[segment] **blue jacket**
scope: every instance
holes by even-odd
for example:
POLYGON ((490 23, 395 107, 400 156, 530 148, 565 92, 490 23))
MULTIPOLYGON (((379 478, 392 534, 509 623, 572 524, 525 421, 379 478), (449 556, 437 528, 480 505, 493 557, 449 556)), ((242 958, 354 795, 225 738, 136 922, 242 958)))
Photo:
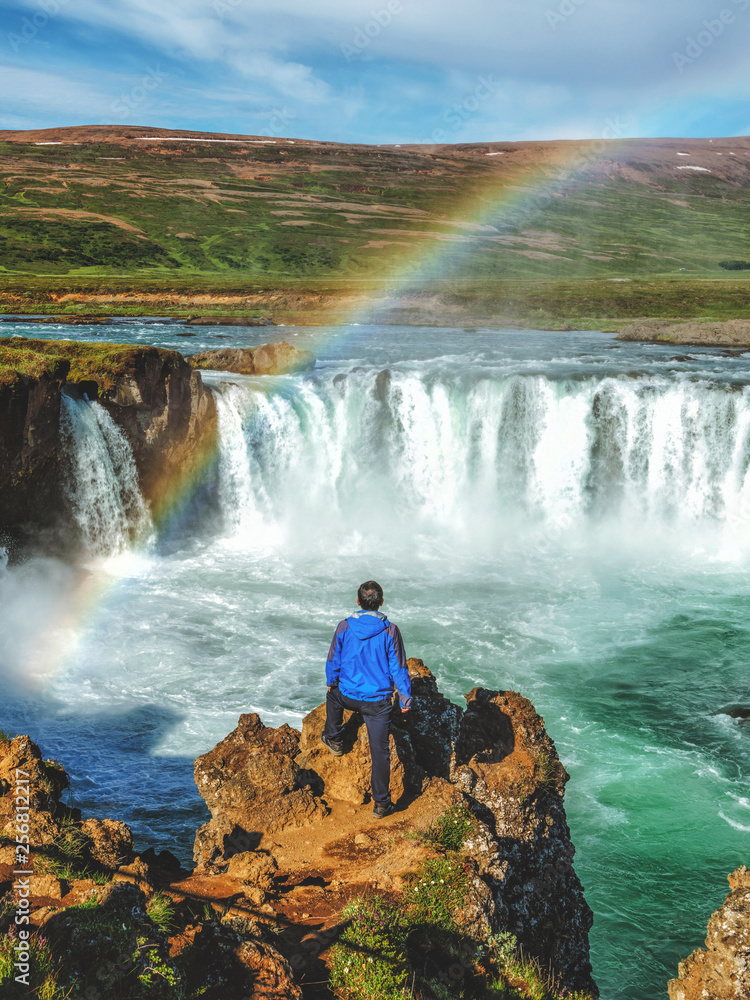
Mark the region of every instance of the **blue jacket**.
POLYGON ((401 634, 397 626, 389 622, 382 612, 362 610, 352 615, 338 624, 330 648, 326 665, 326 681, 329 686, 338 684, 342 694, 358 701, 379 701, 390 697, 394 688, 398 691, 402 707, 411 707, 411 686, 401 634))

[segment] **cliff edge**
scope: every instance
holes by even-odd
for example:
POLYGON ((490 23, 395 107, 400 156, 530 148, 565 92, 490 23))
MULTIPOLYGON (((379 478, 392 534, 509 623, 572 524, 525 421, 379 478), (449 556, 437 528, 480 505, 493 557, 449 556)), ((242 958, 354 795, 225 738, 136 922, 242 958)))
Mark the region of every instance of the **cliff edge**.
POLYGON ((730 892, 722 906, 710 917, 704 949, 697 949, 678 965, 678 977, 668 983, 669 1000, 703 1000, 707 997, 713 1000, 739 1000, 750 997, 750 873, 744 865, 728 876, 730 892))
POLYGON ((349 957, 349 975, 358 960, 357 922, 368 924, 372 898, 391 910, 391 924, 403 924, 398 983, 416 983, 417 996, 432 996, 430 983, 441 981, 480 992, 481 981, 506 968, 496 955, 498 941, 504 942, 507 959, 523 954, 544 976, 550 995, 597 994, 591 975, 588 934, 593 919, 573 867, 573 847, 562 801, 568 776, 531 702, 516 693, 473 689, 464 710, 443 698, 433 676, 419 659, 408 660, 415 707, 394 719, 391 732, 391 793, 398 811, 383 820, 373 820, 369 799, 370 759, 365 726, 358 714, 347 715, 343 757, 334 757, 320 741, 325 715, 324 704, 307 715, 299 732, 288 726, 267 729, 256 714, 241 716, 238 727, 211 751, 195 760, 195 780, 213 818, 197 832, 194 857, 199 871, 241 874, 262 862, 273 871, 277 894, 272 904, 283 931, 279 948, 290 956, 304 954, 305 931, 316 933, 315 957, 340 940, 326 960, 334 981, 349 957))
POLYGON ((369 803, 369 748, 361 718, 348 716, 344 758, 334 758, 319 741, 324 705, 309 713, 300 732, 288 726, 267 728, 256 715, 242 715, 237 728, 195 763, 195 778, 213 816, 195 835, 196 868, 186 872, 168 851, 135 853, 130 829, 116 820, 86 820, 59 800, 69 780, 59 763, 46 760, 28 737, 0 738, 0 960, 24 946, 30 970, 28 983, 17 988, 8 965, 0 961, 0 991, 9 998, 27 996, 29 988, 95 1000, 186 1000, 198 996, 221 1000, 370 997, 433 1000, 449 997, 585 1000, 599 995, 590 975, 588 933, 593 920, 571 862, 574 854, 562 802, 567 775, 540 718, 526 699, 512 692, 471 691, 465 711, 445 699, 422 661, 411 659, 415 707, 391 729, 393 815, 375 821, 369 803), (18 775, 27 776, 20 795, 18 775))
POLYGON ((98 403, 107 411, 128 441, 136 468, 140 490, 155 515, 179 481, 192 477, 215 442, 217 417, 213 396, 179 352, 156 348, 109 344, 89 345, 73 341, 47 341, 15 337, 0 339, 0 532, 3 544, 27 550, 75 550, 78 538, 66 480, 70 473, 70 445, 64 436, 60 415, 63 395, 98 403))

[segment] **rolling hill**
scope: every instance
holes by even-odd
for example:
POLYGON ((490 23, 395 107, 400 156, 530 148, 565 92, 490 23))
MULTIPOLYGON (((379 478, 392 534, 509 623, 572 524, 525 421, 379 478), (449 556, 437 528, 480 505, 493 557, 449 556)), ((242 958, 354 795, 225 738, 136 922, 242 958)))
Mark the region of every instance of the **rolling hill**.
MULTIPOLYGON (((459 297, 497 299, 497 288, 531 295, 540 282, 563 289, 590 285, 590 301, 613 297, 631 300, 636 288, 624 288, 628 279, 641 288, 674 281, 669 300, 685 301, 687 315, 698 315, 678 289, 726 279, 707 298, 728 303, 724 316, 747 308, 746 272, 721 269, 721 262, 750 260, 750 138, 530 142, 432 146, 368 146, 130 127, 84 126, 27 132, 0 132, 0 280, 5 308, 61 308, 65 293, 107 311, 108 299, 134 293, 149 308, 162 303, 168 290, 199 309, 201 292, 223 309, 275 313, 271 293, 292 313, 296 294, 303 312, 342 297, 366 294, 367 287, 407 289, 411 296, 453 288, 459 297)), ((621 307, 622 316, 663 314, 659 310, 621 307)))

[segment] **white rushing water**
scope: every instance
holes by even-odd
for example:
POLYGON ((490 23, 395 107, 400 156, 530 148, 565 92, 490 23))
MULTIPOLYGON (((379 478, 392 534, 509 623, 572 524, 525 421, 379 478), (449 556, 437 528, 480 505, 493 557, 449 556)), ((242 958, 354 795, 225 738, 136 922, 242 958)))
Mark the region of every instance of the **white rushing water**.
MULTIPOLYGON (((73 773, 72 799, 86 812, 125 819, 143 845, 166 846, 189 858, 192 832, 206 815, 192 782, 192 760, 230 732, 241 712, 258 711, 267 724, 298 723, 324 696, 323 664, 334 625, 352 607, 358 583, 372 576, 384 585, 387 611, 402 628, 408 655, 423 657, 446 694, 458 703, 472 686, 519 689, 536 704, 571 776, 565 798, 580 874, 595 915, 592 958, 604 1000, 650 1000, 663 994, 679 960, 702 942, 708 917, 725 895, 726 873, 747 860, 750 831, 750 731, 734 709, 750 709, 748 603, 750 588, 750 359, 698 349, 677 357, 669 347, 615 344, 605 335, 359 328, 339 345, 322 349, 316 371, 297 377, 256 379, 209 373, 219 412, 220 449, 214 468, 173 520, 144 545, 143 510, 126 441, 99 405, 68 399, 63 414, 71 458, 71 494, 93 561, 73 568, 50 558, 0 570, 0 727, 29 732, 73 773)), ((173 346, 170 328, 142 327, 116 338, 173 346)), ((286 331, 305 347, 311 333, 286 331)))
POLYGON ((268 394, 252 380, 217 386, 221 439, 219 491, 227 526, 236 533, 305 535, 313 522, 322 538, 329 531, 355 531, 363 516, 394 535, 424 531, 477 537, 477 527, 496 536, 517 529, 519 520, 560 530, 605 519, 623 528, 683 530, 695 525, 732 528, 732 544, 746 543, 750 496, 750 388, 734 391, 687 381, 676 383, 663 378, 555 380, 542 376, 460 379, 420 372, 363 371, 303 381, 268 394))
POLYGON ((149 527, 150 517, 139 487, 137 471, 128 440, 104 407, 97 403, 63 394, 61 404, 61 427, 69 465, 68 488, 74 516, 86 551, 92 555, 109 555, 122 552, 134 538, 143 534, 149 527))

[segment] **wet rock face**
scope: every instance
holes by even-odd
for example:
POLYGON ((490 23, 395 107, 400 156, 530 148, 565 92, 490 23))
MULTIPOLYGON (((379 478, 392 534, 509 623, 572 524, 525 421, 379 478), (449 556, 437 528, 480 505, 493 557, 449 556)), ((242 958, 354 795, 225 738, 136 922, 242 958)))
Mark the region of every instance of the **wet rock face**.
MULTIPOLYGON (((568 776, 531 702, 513 692, 471 691, 465 711, 447 701, 438 691, 435 679, 421 660, 408 660, 415 706, 405 715, 395 709, 391 730, 391 795, 408 825, 411 804, 437 819, 451 803, 464 801, 476 819, 476 829, 462 849, 472 873, 466 905, 456 918, 473 939, 482 940, 501 929, 512 931, 525 951, 555 972, 560 989, 598 995, 590 973, 588 934, 593 919, 572 864, 574 852, 562 802, 568 776)), ((238 854, 237 869, 248 865, 247 851, 274 852, 273 832, 315 824, 340 802, 356 807, 369 800, 371 764, 365 726, 357 713, 345 715, 344 756, 335 758, 319 740, 325 720, 325 704, 305 716, 301 734, 287 726, 267 729, 256 715, 242 716, 236 730, 196 763, 196 782, 212 813, 212 820, 197 832, 194 858, 221 864, 238 854)), ((350 853, 338 853, 337 878, 355 883, 362 877, 358 851, 368 849, 367 835, 359 835, 350 853)))
POLYGON ((750 996, 750 871, 743 865, 728 877, 731 890, 724 903, 709 919, 705 949, 697 949, 678 965, 678 977, 668 983, 669 1000, 705 1000, 706 996, 714 1000, 736 1000, 750 996))
POLYGON ((213 394, 203 384, 200 376, 178 352, 146 348, 138 352, 131 370, 117 378, 113 387, 99 392, 99 400, 128 438, 138 472, 140 488, 146 500, 157 510, 180 481, 192 478, 215 443, 217 431, 217 414, 213 394))
POLYGON ((104 406, 128 439, 137 469, 141 491, 155 513, 181 483, 195 477, 216 442, 217 414, 213 395, 180 353, 149 347, 129 351, 121 370, 108 372, 97 380, 69 382, 70 362, 66 359, 51 359, 49 369, 36 377, 20 375, 0 388, 0 543, 22 553, 36 549, 45 553, 74 551, 79 538, 65 488, 69 462, 60 426, 60 410, 63 390, 73 396, 86 396, 104 406))
POLYGON ((49 535, 60 522, 69 523, 73 515, 60 502, 61 461, 59 419, 60 409, 60 396, 69 368, 68 361, 52 365, 37 378, 18 376, 14 383, 0 387, 0 531, 10 542, 17 539, 20 546, 25 546, 39 531, 49 535))
POLYGON ((189 357, 188 361, 195 368, 216 370, 248 375, 285 375, 314 369, 316 359, 312 353, 306 350, 300 350, 285 342, 265 344, 253 349, 223 349, 202 351, 189 357))

